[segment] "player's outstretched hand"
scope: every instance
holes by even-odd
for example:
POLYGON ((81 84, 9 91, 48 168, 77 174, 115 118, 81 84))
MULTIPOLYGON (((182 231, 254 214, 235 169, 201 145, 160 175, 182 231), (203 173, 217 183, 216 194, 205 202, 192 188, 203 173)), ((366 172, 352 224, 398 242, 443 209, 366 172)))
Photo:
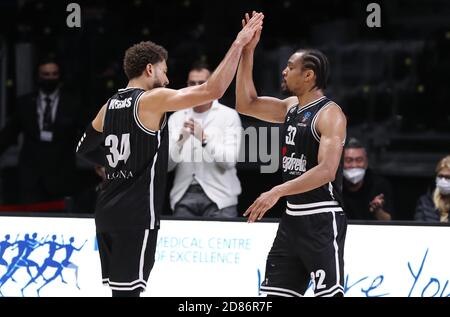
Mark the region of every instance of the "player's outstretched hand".
MULTIPOLYGON (((249 50, 250 51, 255 49, 260 39, 261 34, 262 30, 262 26, 261 29, 256 31, 253 36, 253 37, 250 41, 244 48, 245 50, 249 50)), ((242 26, 244 27, 249 23, 250 19, 250 15, 247 13, 246 12, 244 19, 242 19, 242 26)), ((252 12, 252 17, 256 14, 256 10, 252 12)))
POLYGON ((236 42, 243 46, 247 45, 253 38, 255 34, 256 33, 261 31, 262 29, 263 21, 264 17, 263 13, 254 12, 254 13, 251 18, 246 21, 245 26, 243 22, 243 27, 242 29, 238 34, 236 38, 236 42))

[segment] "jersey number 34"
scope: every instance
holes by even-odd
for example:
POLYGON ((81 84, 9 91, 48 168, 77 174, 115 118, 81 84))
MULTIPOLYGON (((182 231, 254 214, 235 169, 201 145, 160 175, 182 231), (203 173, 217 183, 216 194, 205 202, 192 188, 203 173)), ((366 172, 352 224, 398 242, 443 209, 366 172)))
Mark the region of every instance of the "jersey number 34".
POLYGON ((120 142, 120 150, 119 147, 119 140, 118 136, 113 134, 109 135, 105 138, 105 146, 109 148, 110 154, 106 155, 109 165, 113 168, 117 167, 118 162, 122 160, 126 163, 131 153, 130 148, 130 134, 126 133, 121 135, 120 142))

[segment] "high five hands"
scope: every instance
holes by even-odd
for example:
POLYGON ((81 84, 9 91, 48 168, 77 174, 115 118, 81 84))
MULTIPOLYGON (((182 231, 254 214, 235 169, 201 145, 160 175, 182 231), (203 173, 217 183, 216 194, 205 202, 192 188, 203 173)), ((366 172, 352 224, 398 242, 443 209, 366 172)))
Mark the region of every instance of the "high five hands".
MULTIPOLYGON (((237 35, 236 41, 244 46, 248 45, 249 43, 254 41, 255 36, 257 36, 258 40, 261 33, 262 28, 263 24, 264 14, 253 11, 251 19, 248 14, 245 15, 245 19, 242 20, 242 24, 243 28, 237 35)), ((258 41, 254 45, 255 47, 258 41)))
MULTIPOLYGON (((260 39, 261 34, 262 30, 262 26, 261 24, 261 28, 255 31, 253 37, 244 48, 244 49, 249 51, 254 50, 260 39)), ((242 19, 242 23, 243 29, 249 23, 250 19, 250 15, 247 13, 246 12, 244 19, 242 19)), ((252 14, 252 19, 257 14, 256 11, 253 11, 252 14)))

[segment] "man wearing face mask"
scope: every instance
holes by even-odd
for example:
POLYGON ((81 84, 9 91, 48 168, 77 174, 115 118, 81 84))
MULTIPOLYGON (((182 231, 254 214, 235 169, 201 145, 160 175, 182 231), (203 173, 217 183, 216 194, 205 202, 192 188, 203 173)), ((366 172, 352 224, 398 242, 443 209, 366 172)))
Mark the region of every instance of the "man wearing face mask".
POLYGON ((356 138, 351 138, 345 147, 344 152, 344 168, 343 173, 344 179, 343 194, 347 217, 350 219, 367 220, 382 220, 387 221, 392 219, 393 212, 392 191, 391 186, 386 180, 379 176, 374 174, 368 167, 368 156, 365 148, 356 138))
POLYGON ((58 63, 52 59, 44 59, 38 65, 37 91, 19 98, 16 104, 16 109, 0 133, 0 155, 9 147, 16 143, 19 134, 23 133, 23 141, 19 156, 18 171, 18 176, 20 196, 20 203, 26 203, 43 202, 61 199, 73 193, 73 186, 75 182, 75 154, 73 150, 77 140, 77 132, 81 131, 83 125, 80 121, 80 103, 63 89, 60 79, 60 68, 58 63))
POLYGON ((425 194, 421 196, 416 207, 415 220, 430 222, 442 222, 447 223, 449 222, 450 200, 450 154, 439 161, 436 168, 436 175, 435 182, 436 186, 434 190, 430 190, 425 194))

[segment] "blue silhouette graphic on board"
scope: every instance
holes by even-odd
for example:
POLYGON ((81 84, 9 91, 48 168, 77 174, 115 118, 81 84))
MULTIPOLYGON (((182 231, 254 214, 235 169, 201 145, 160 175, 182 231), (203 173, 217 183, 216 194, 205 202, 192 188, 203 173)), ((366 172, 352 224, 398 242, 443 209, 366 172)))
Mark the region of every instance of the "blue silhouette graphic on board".
MULTIPOLYGON (((54 233, 54 235, 52 235, 52 240, 48 241, 46 241, 41 245, 48 245, 48 256, 45 258, 43 263, 39 269, 35 277, 31 278, 30 279, 28 283, 21 289, 22 295, 24 295, 24 290, 32 283, 36 283, 36 279, 41 276, 42 276, 45 281, 47 281, 44 276, 43 274, 48 267, 56 268, 58 269, 62 267, 62 264, 58 262, 53 259, 57 250, 62 248, 64 246, 63 245, 56 242, 57 237, 54 233)), ((61 280, 62 282, 67 284, 68 283, 64 280, 62 275, 59 276, 61 276, 61 280)))
MULTIPOLYGON (((15 241, 14 243, 10 243, 9 241, 10 239, 10 235, 8 234, 6 234, 4 240, 0 242, 0 265, 4 265, 6 267, 6 271, 8 270, 9 264, 4 258, 5 251, 9 248, 13 247, 15 245, 15 241)), ((11 279, 14 282, 16 282, 14 278, 12 276, 11 279)), ((16 240, 17 242, 18 235, 16 236, 16 240)), ((1 296, 1 292, 0 290, 0 294, 1 296)))
POLYGON ((74 245, 73 247, 74 237, 71 237, 68 244, 64 244, 64 241, 62 242, 63 244, 61 248, 64 248, 66 251, 66 256, 62 262, 61 261, 60 265, 53 276, 45 281, 45 283, 40 287, 39 287, 37 291, 39 297, 40 296, 40 292, 43 287, 47 285, 52 281, 56 279, 60 275, 62 280, 65 283, 62 276, 62 272, 64 268, 74 269, 75 271, 76 285, 79 290, 80 288, 78 284, 78 266, 73 263, 69 261, 74 251, 80 251, 84 246, 87 241, 86 239, 83 244, 78 248, 77 249, 74 245))
MULTIPOLYGON (((7 267, 10 265, 8 263, 3 257, 6 250, 14 245, 14 243, 10 243, 9 241, 10 239, 10 235, 8 234, 6 234, 4 240, 0 242, 0 265, 3 265, 7 267)), ((17 242, 17 237, 16 240, 17 242)))
MULTIPOLYGON (((37 233, 33 233, 32 237, 30 238, 29 234, 25 234, 24 240, 18 240, 13 244, 14 246, 12 250, 18 249, 17 255, 13 258, 10 264, 7 269, 6 273, 0 278, 0 290, 9 279, 13 280, 13 274, 21 267, 25 267, 30 278, 34 278, 29 267, 35 267, 37 272, 39 269, 39 265, 32 260, 28 258, 33 251, 43 243, 36 241, 37 233)), ((1 289, 0 292, 1 295, 1 289)))
MULTIPOLYGON (((43 287, 60 277, 62 283, 68 284, 62 275, 65 268, 74 270, 76 287, 80 289, 78 281, 78 271, 79 267, 71 261, 74 251, 80 251, 86 243, 87 239, 80 247, 74 246, 75 238, 72 236, 66 244, 62 236, 59 242, 56 234, 54 234, 49 239, 49 235, 38 240, 38 233, 26 233, 21 240, 18 233, 14 242, 11 242, 11 234, 5 234, 4 239, 0 241, 0 265, 5 267, 0 274, 0 296, 5 296, 2 292, 5 288, 4 286, 8 281, 21 282, 19 289, 11 285, 6 287, 9 291, 14 290, 18 291, 20 289, 22 296, 25 296, 24 292, 29 289, 31 285, 35 284, 37 289, 37 296, 40 296, 40 292, 43 287), (26 268, 26 273, 20 275, 20 268, 26 268), (35 252, 40 247, 45 247, 45 249, 35 252), (64 253, 57 250, 64 250, 64 253)), ((13 296, 19 295, 14 292, 13 296)))

